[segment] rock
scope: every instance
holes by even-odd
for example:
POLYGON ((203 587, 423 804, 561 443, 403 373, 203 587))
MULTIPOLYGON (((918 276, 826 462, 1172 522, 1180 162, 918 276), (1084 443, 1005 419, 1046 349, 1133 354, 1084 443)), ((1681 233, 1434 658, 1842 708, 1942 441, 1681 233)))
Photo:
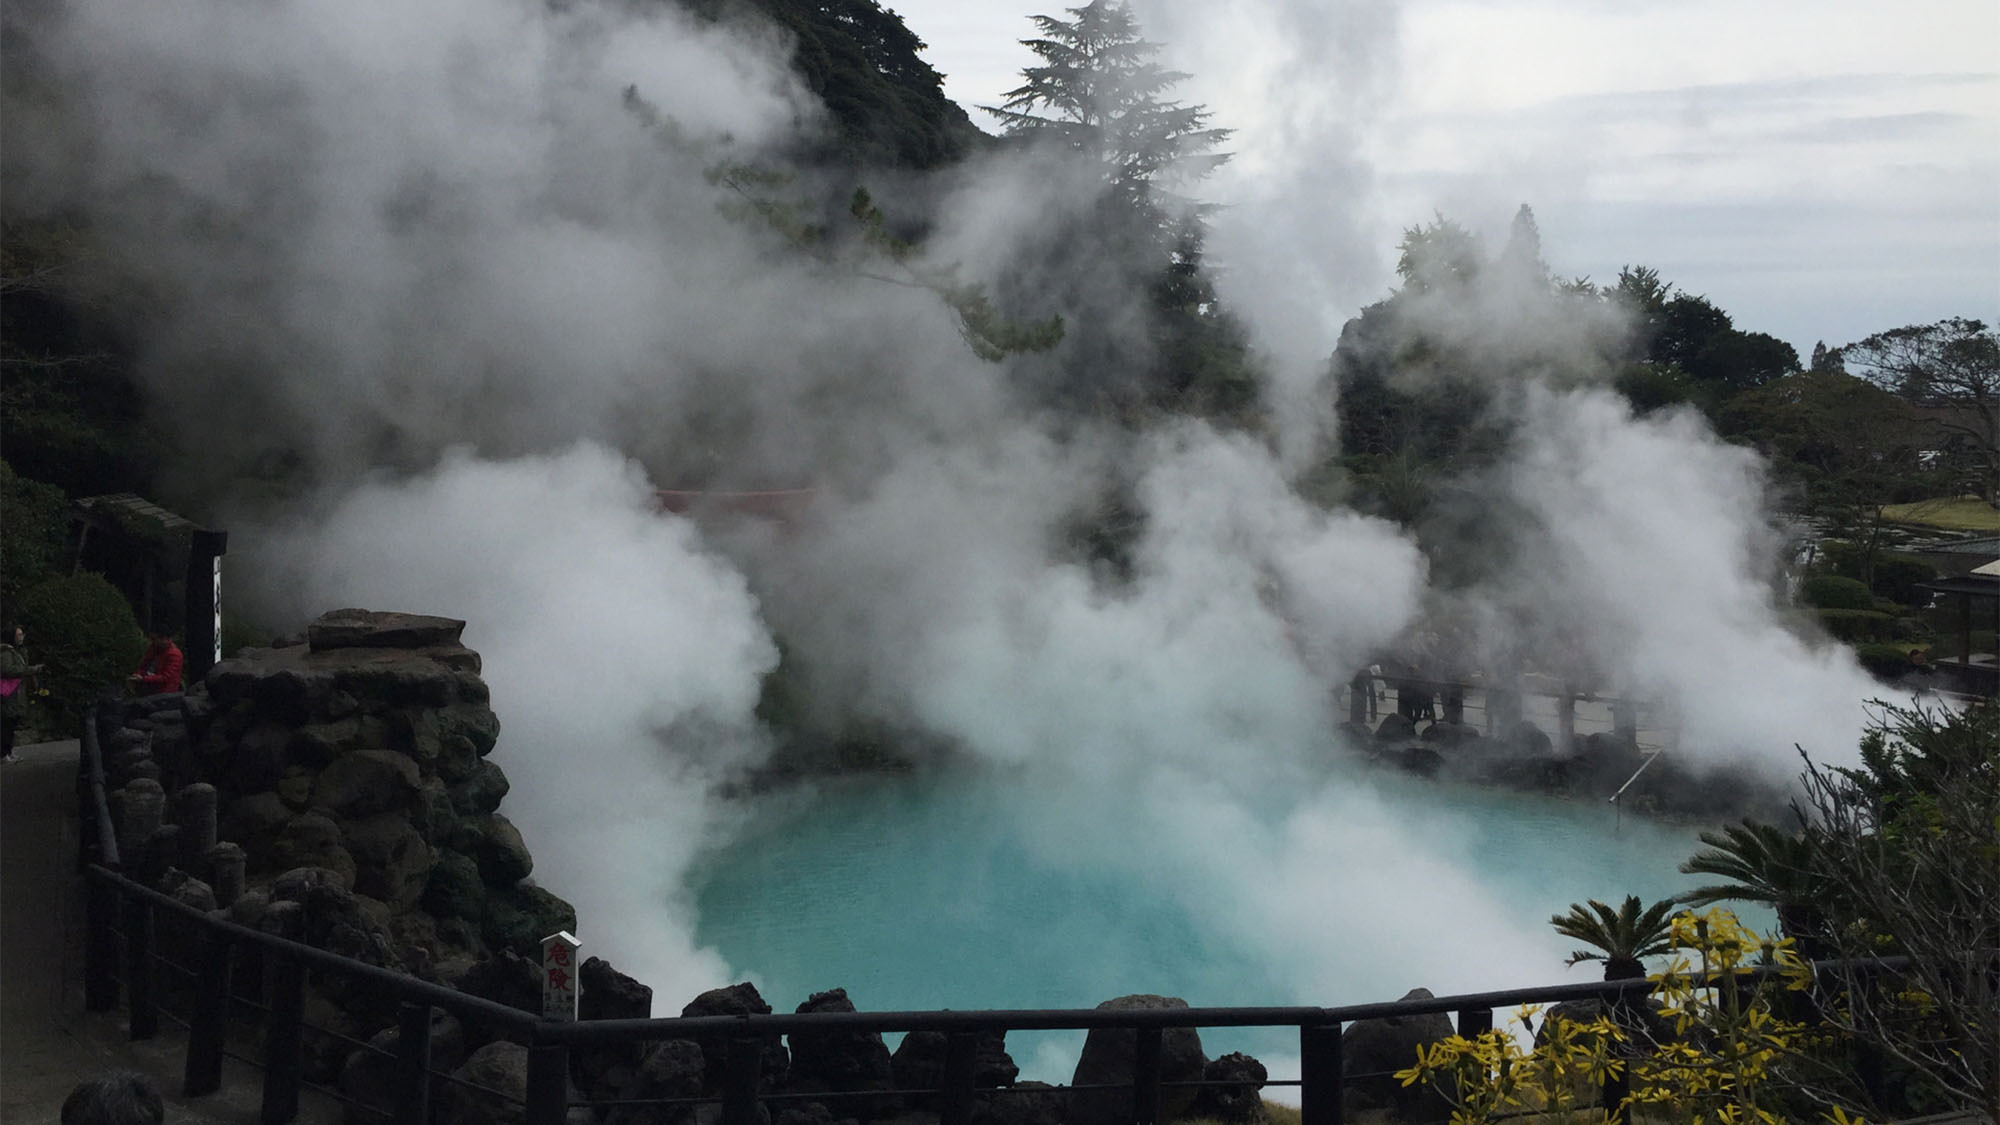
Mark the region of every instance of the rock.
POLYGON ((477 760, 468 778, 448 788, 452 809, 461 816, 488 814, 495 812, 509 791, 510 783, 499 766, 490 760, 477 760))
POLYGON ((182 843, 185 855, 190 862, 204 854, 218 842, 218 793, 213 785, 198 782, 185 786, 174 795, 175 820, 183 829, 182 843))
POLYGON ((1010 1088, 975 1102, 971 1125, 1064 1125, 1063 1111, 1066 1101, 1066 1093, 1062 1088, 1035 1081, 1017 1083, 1010 1088))
POLYGON ((519 1125, 525 1121, 524 1105, 527 1089, 527 1049, 522 1045, 506 1041, 495 1041, 477 1049, 452 1074, 453 1079, 444 1102, 446 1125, 519 1125))
MULTIPOLYGON (((915 1031, 906 1034, 891 1058, 895 1086, 900 1090, 934 1090, 942 1087, 949 1040, 945 1033, 930 1031, 915 1031)), ((976 1088, 1004 1087, 1012 1085, 1018 1077, 1019 1069, 1005 1050, 1004 1032, 980 1032, 975 1034, 975 1057, 973 1083, 976 1088)), ((917 1103, 935 1110, 941 1101, 935 1096, 925 1096, 917 1103)))
POLYGON ((121 786, 118 813, 115 823, 117 842, 122 854, 137 856, 163 824, 166 802, 165 790, 157 781, 149 778, 137 777, 121 786))
POLYGON ((390 812, 360 820, 342 822, 342 840, 355 865, 355 889, 360 893, 380 899, 397 911, 411 909, 423 897, 435 859, 433 851, 404 815, 390 812))
POLYGON ((259 793, 273 790, 284 775, 289 762, 287 751, 292 735, 290 727, 280 723, 267 722, 253 728, 234 743, 229 752, 226 778, 222 779, 227 786, 241 793, 259 793))
POLYGON ((275 792, 286 807, 295 811, 305 811, 311 807, 316 775, 312 770, 301 766, 290 766, 277 783, 275 792))
MULTIPOLYGON (((646 1047, 639 1063, 619 1083, 615 1096, 619 1100, 689 1098, 701 1096, 706 1068, 702 1049, 693 1041, 678 1039, 662 1041, 646 1047)), ((605 1118, 605 1125, 678 1125, 693 1119, 692 1106, 615 1106, 605 1118)))
POLYGON ((771 1125, 838 1125, 838 1121, 825 1104, 816 1101, 782 1103, 771 1117, 771 1125))
MULTIPOLYGON (((356 1049, 347 1056, 338 1080, 339 1092, 354 1103, 343 1105, 343 1125, 377 1125, 392 1118, 397 1102, 397 1061, 394 1057, 401 1046, 400 1028, 391 1026, 368 1038, 369 1050, 356 1049)), ((430 1067, 438 1076, 432 1081, 432 1104, 443 1105, 447 1083, 442 1076, 456 1070, 467 1058, 464 1030, 457 1019, 444 1011, 431 1009, 430 1042, 430 1067)))
POLYGON ((481 935, 488 947, 497 950, 512 950, 522 955, 539 957, 540 940, 560 930, 573 932, 578 928, 574 906, 554 894, 527 881, 508 888, 489 888, 481 930, 481 935))
POLYGON ((439 710, 437 723, 440 739, 448 739, 458 735, 469 741, 477 756, 484 757, 496 746, 501 727, 497 717, 490 707, 482 704, 460 702, 439 710))
POLYGON ((355 750, 336 759, 320 772, 313 789, 314 805, 342 819, 359 819, 383 813, 406 813, 414 802, 422 781, 415 762, 405 755, 386 750, 355 750))
POLYGON ((1392 713, 1383 717, 1375 731, 1374 736, 1378 741, 1391 742, 1407 741, 1416 737, 1415 723, 1410 719, 1399 713, 1392 713))
POLYGON ((460 828, 470 830, 470 848, 466 849, 477 864, 483 879, 492 887, 509 887, 532 873, 533 861, 519 832, 506 817, 495 813, 483 817, 466 819, 460 828))
POLYGON ((1204 1072, 1204 1081, 1224 1085, 1206 1085, 1198 1090, 1191 1112, 1193 1117, 1253 1125, 1267 1121, 1267 1115, 1260 1093, 1268 1078, 1267 1069, 1258 1059, 1239 1052, 1232 1052, 1208 1063, 1204 1072))
POLYGON ((388 648, 411 649, 459 645, 466 622, 449 618, 358 609, 340 609, 323 614, 307 627, 308 646, 316 653, 345 648, 388 648))
MULTIPOLYGON (((772 1010, 751 983, 745 982, 703 992, 687 1004, 681 1012, 682 1017, 755 1014, 769 1014, 772 1010)), ((763 1036, 763 1061, 760 1077, 760 1089, 776 1090, 785 1083, 790 1064, 789 1054, 777 1033, 763 1036)), ((722 1079, 726 1044, 721 1037, 696 1037, 706 1059, 706 1081, 710 1086, 719 1088, 722 1079)))
POLYGON ((452 805, 448 789, 442 780, 436 777, 430 777, 425 779, 413 804, 410 817, 412 823, 429 841, 440 842, 451 840, 457 834, 460 818, 452 805))
MULTIPOLYGON (((1347 1113, 1350 1118, 1366 1110, 1389 1110, 1400 1121, 1421 1122, 1449 1121, 1452 1106, 1440 1093, 1428 1087, 1405 1087, 1391 1075, 1414 1064, 1419 1048, 1449 1037, 1455 1032, 1449 1016, 1436 1014, 1355 1021, 1342 1035, 1342 1069, 1347 1113)), ((1427 989, 1417 988, 1402 996, 1403 1001, 1435 998, 1427 989)))
POLYGON ((232 842, 224 841, 216 844, 202 858, 202 868, 207 874, 207 880, 213 888, 219 907, 231 907, 245 892, 247 858, 243 848, 232 842))
MULTIPOLYGON (((644 1019, 651 1017, 652 989, 618 970, 601 958, 589 957, 578 968, 578 1016, 579 1020, 644 1019)), ((645 1044, 629 1043, 598 1047, 582 1047, 573 1052, 572 1072, 583 1090, 613 1098, 633 1080, 645 1051, 645 1044)), ((693 1084, 699 1089, 702 1071, 698 1047, 694 1047, 693 1084)))
POLYGON ((531 961, 509 951, 501 951, 477 962, 453 983, 459 990, 540 1016, 542 1008, 542 974, 539 959, 531 961))
MULTIPOLYGON (((1132 1030, 1094 1029, 1089 1032, 1072 1078, 1072 1086, 1131 1083, 1136 1054, 1136 1035, 1132 1030)), ((1132 1091, 1128 1089, 1073 1090, 1068 1097, 1068 1125, 1126 1125, 1133 1112, 1132 1091)), ((1207 1063, 1197 1031, 1192 1028, 1167 1028, 1162 1035, 1161 1082, 1189 1082, 1201 1080, 1207 1063)), ((1184 1009, 1188 1006, 1183 999, 1144 994, 1116 998, 1097 1005, 1097 1010, 1141 1010, 1184 1009)), ((1163 1121, 1184 1116, 1194 1098, 1194 1089, 1168 1087, 1161 1090, 1160 1110, 1163 1121)))
POLYGON ((265 854, 267 868, 283 871, 304 867, 320 868, 335 872, 347 887, 352 887, 356 873, 356 862, 343 845, 341 828, 330 818, 318 813, 305 813, 291 819, 279 833, 265 854))
POLYGON ((1505 746, 1509 753, 1520 756, 1541 758, 1549 756, 1554 750, 1550 736, 1530 722, 1523 720, 1501 731, 1495 731, 1495 738, 1505 746))
POLYGON ((650 1019, 653 993, 650 987, 619 971, 603 958, 589 957, 579 967, 579 1019, 650 1019))
POLYGON ((479 919, 485 915, 486 887, 473 860, 459 852, 445 849, 438 852, 422 900, 423 908, 440 919, 448 918, 479 919))
POLYGON ((185 877, 176 881, 176 885, 168 891, 176 901, 206 913, 218 909, 220 904, 214 891, 207 882, 191 877, 185 877))
POLYGON ((1468 724, 1439 721, 1432 724, 1424 730, 1420 736, 1421 740, 1428 743, 1440 743, 1447 747, 1455 747, 1480 737, 1479 729, 1468 724))
MULTIPOLYGON (((876 1032, 795 1032, 790 1035, 791 1063, 789 1090, 796 1092, 830 1093, 889 1092, 894 1088, 892 1058, 880 1034, 876 1032)), ((857 1011, 844 989, 838 988, 814 994, 797 1008, 798 1013, 849 1012, 857 1011)), ((881 1117, 895 1107, 894 1097, 839 1100, 842 1111, 866 1119, 881 1117)))
MULTIPOLYGON (((362 718, 351 714, 336 721, 306 724, 294 729, 288 744, 291 753, 298 760, 322 767, 340 756, 365 747, 362 718)), ((330 707, 334 695, 340 696, 345 707, 357 706, 351 695, 341 692, 328 695, 330 707)))

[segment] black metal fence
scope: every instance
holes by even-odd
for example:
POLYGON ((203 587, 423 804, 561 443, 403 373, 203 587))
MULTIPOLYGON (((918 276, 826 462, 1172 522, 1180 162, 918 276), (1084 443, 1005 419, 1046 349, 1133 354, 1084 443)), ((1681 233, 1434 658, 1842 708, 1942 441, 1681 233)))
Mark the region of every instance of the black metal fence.
MULTIPOLYGON (((1343 1118, 1343 1082, 1389 1078, 1388 1074, 1343 1074, 1342 1031, 1354 1021, 1443 1014, 1467 1037, 1492 1029, 1495 1010, 1568 1001, 1641 1002, 1653 985, 1645 980, 1550 985, 1456 996, 1332 1007, 1223 1007, 1137 1010, 1017 1010, 819 1013, 557 1021, 227 921, 122 875, 94 720, 84 723, 78 789, 86 912, 84 998, 90 1011, 115 1010, 122 989, 132 1039, 154 1038, 163 1016, 187 1028, 183 1093, 198 1097, 220 1088, 225 1058, 234 1057, 262 1070, 262 1120, 273 1125, 295 1119, 304 1083, 303 1051, 307 1034, 334 1035, 305 1021, 307 975, 368 991, 398 1011, 389 1108, 361 1103, 333 1089, 317 1088, 395 1125, 429 1125, 434 1088, 459 1079, 432 1068, 432 1010, 442 1010, 526 1048, 526 1086, 522 1098, 487 1089, 483 1096, 517 1101, 528 1125, 557 1125, 573 1106, 721 1104, 723 1125, 758 1125, 758 1103, 882 1096, 885 1091, 797 1094, 759 1092, 762 1052, 778 1035, 937 1032, 947 1036, 941 1084, 932 1090, 894 1090, 893 1094, 935 1097, 942 1125, 969 1125, 977 1098, 999 1088, 976 1085, 976 1048, 982 1034, 1030 1031, 1116 1029, 1134 1033, 1136 1050, 1130 1081, 1113 1086, 1052 1088, 1045 1093, 1060 1097, 1082 1089, 1129 1090, 1132 1122, 1156 1125, 1165 1089, 1213 1084, 1162 1080, 1162 1035, 1172 1028, 1293 1028, 1298 1036, 1300 1076, 1264 1084, 1299 1088, 1304 1125, 1339 1125, 1343 1118), (674 1039, 725 1045, 719 1096, 615 1102, 571 1098, 571 1053, 674 1039), (173 956, 156 939, 163 928, 171 931, 173 956)), ((1622 1072, 1602 1087, 1603 1105, 1618 1106, 1628 1094, 1622 1072)), ((371 1044, 336 1035, 353 1050, 382 1052, 371 1044)))

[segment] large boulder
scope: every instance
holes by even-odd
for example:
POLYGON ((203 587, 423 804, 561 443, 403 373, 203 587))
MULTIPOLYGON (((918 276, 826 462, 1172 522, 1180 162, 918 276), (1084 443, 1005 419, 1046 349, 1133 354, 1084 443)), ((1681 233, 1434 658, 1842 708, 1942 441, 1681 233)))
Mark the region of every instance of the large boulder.
POLYGON ((424 909, 439 919, 458 918, 476 921, 485 915, 487 889, 475 862, 471 858, 453 850, 445 849, 438 852, 421 901, 424 909))
POLYGON ((453 811, 461 817, 495 813, 510 788, 510 783, 501 768, 489 759, 476 760, 465 779, 449 786, 447 791, 453 811))
POLYGON ((1198 1119, 1259 1125, 1269 1119, 1259 1092, 1268 1079, 1267 1069, 1258 1059, 1239 1052, 1232 1052, 1208 1063, 1204 1071, 1204 1081, 1211 1084, 1198 1089, 1191 1114, 1198 1119))
MULTIPOLYGON (((582 1020, 624 1019, 645 1019, 651 1016, 652 988, 619 971, 602 958, 589 957, 578 968, 578 1018, 582 1020)), ((619 1097, 637 1072, 648 1044, 625 1043, 605 1046, 580 1048, 573 1053, 572 1071, 582 1089, 602 1098, 619 1097)), ((697 1046, 693 1063, 693 1085, 698 1093, 703 1070, 697 1046)))
POLYGON ((522 1125, 525 1121, 525 1101, 527 1089, 527 1047, 508 1041, 494 1041, 476 1050, 454 1071, 445 1104, 445 1125, 522 1125))
POLYGON ((1064 1125, 1065 1090, 1037 1081, 1025 1081, 975 1101, 971 1125, 1064 1125))
POLYGON ((485 943, 494 950, 512 950, 525 956, 537 956, 541 939, 559 931, 574 932, 578 927, 576 909, 565 900, 530 882, 521 882, 512 887, 489 889, 480 933, 485 943))
MULTIPOLYGON (((1439 1092, 1427 1086, 1405 1086, 1393 1076, 1396 1071, 1407 1069, 1416 1062, 1418 1050, 1455 1034, 1450 1018, 1440 1013, 1355 1021, 1341 1038, 1345 1107, 1350 1120, 1365 1111, 1390 1111, 1395 1120, 1411 1122, 1449 1121, 1452 1106, 1439 1092)), ((1429 990, 1417 987, 1401 997, 1405 1001, 1435 998, 1429 990)))
MULTIPOLYGON (((694 1098, 702 1095, 705 1069, 703 1052, 695 1042, 677 1039, 646 1045, 642 1059, 621 1080, 614 1091, 616 1100, 675 1099, 694 1098)), ((693 1108, 687 1105, 657 1106, 615 1106, 606 1117, 604 1125, 680 1125, 693 1119, 693 1108)))
MULTIPOLYGON (((697 996, 682 1009, 682 1017, 769 1014, 773 1010, 750 981, 706 991, 697 996)), ((790 1057, 780 1035, 773 1033, 762 1037, 762 1064, 760 1072, 760 1088, 770 1091, 784 1086, 790 1067, 790 1057)), ((706 1081, 711 1088, 719 1088, 723 1077, 728 1038, 719 1034, 697 1037, 706 1061, 706 1081)))
MULTIPOLYGON (((343 1106, 343 1125, 376 1125, 393 1117, 398 1098, 396 1053, 402 1048, 400 1027, 389 1027, 368 1038, 368 1049, 357 1049, 348 1054, 338 1079, 338 1089, 346 1100, 343 1106)), ((465 1035, 458 1019, 435 1007, 430 1012, 430 1066, 435 1075, 431 1092, 433 1104, 443 1105, 448 1084, 443 1076, 456 1070, 467 1058, 465 1035)))
POLYGON ((1399 713, 1392 713, 1383 717, 1374 733, 1375 739, 1382 742, 1401 742, 1411 740, 1417 737, 1415 723, 1408 717, 1399 713))
POLYGON ((424 895, 436 854, 406 816, 395 812, 387 812, 361 820, 349 820, 342 825, 343 841, 356 866, 355 887, 358 892, 382 900, 398 912, 414 908, 424 895))
POLYGON ((459 645, 466 622, 460 620, 432 616, 349 608, 326 612, 308 626, 307 635, 309 648, 316 653, 345 648, 396 648, 409 649, 459 645))
POLYGON ((364 749, 350 752, 335 759, 319 773, 312 794, 313 805, 341 819, 359 819, 383 813, 407 813, 416 798, 421 782, 421 776, 416 763, 406 756, 389 750, 364 749))
POLYGON ((509 887, 527 877, 533 870, 533 860, 517 828, 505 817, 496 813, 462 821, 456 834, 458 847, 473 858, 484 880, 492 887, 509 887))
MULTIPOLYGON (((934 1030, 908 1032, 891 1057, 892 1070, 896 1088, 900 1091, 935 1090, 942 1087, 950 1036, 934 1030)), ((973 1083, 977 1089, 1012 1086, 1018 1077, 1019 1069, 1005 1049, 1004 1032, 975 1032, 973 1083)), ((935 1095, 927 1095, 917 1100, 916 1104, 935 1110, 940 1102, 935 1095)))
MULTIPOLYGON (((1136 1033, 1129 1029, 1098 1029, 1089 1031, 1072 1078, 1072 1087, 1122 1084, 1125 1089, 1073 1090, 1068 1097, 1068 1125, 1125 1125, 1133 1113, 1132 1083, 1136 1058, 1136 1033)), ((1207 1065, 1197 1030, 1190 1027, 1164 1029, 1161 1048, 1161 1082, 1166 1083, 1200 1081, 1207 1065)), ((1179 998, 1136 993, 1099 1003, 1097 1010, 1136 1011, 1188 1008, 1187 1002, 1179 998)), ((1159 1098, 1162 1120, 1184 1116, 1193 1103, 1193 1087, 1164 1087, 1159 1098)))
POLYGON ((265 854, 267 868, 283 871, 304 867, 321 868, 337 873, 346 886, 352 888, 357 870, 354 859, 344 846, 341 828, 330 817, 317 813, 306 813, 292 818, 279 832, 265 854))
MULTIPOLYGON (((795 1032, 789 1037, 791 1052, 790 1090, 802 1093, 887 1093, 894 1086, 892 1058, 879 1032, 831 1031, 810 1033, 795 1032)), ((857 1010, 843 988, 813 994, 796 1009, 800 1013, 850 1013, 857 1010)), ((851 1114, 865 1119, 881 1116, 893 1108, 894 1098, 844 1098, 835 1103, 844 1115, 851 1114)))

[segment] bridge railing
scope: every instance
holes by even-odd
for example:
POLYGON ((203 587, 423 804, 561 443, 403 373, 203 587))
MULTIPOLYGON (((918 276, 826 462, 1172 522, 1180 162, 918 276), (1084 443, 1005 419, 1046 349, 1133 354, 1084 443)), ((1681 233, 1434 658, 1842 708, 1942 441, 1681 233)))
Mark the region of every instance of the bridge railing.
MULTIPOLYGON (((1262 1085, 1298 1087, 1304 1125, 1341 1125, 1344 1084, 1392 1078, 1388 1073, 1344 1074, 1342 1032, 1355 1021, 1431 1015, 1451 1016, 1459 1035, 1472 1036, 1493 1029, 1495 1010, 1572 1001, 1640 1004, 1653 985, 1647 979, 1534 986, 1446 997, 1328 1007, 1219 1007, 1139 1010, 1045 1009, 823 1013, 558 1021, 229 921, 136 882, 122 873, 94 722, 85 723, 78 790, 86 893, 85 1001, 93 1012, 116 1009, 122 984, 130 1037, 156 1037, 162 1015, 187 1029, 182 1091, 189 1097, 212 1093, 222 1085, 224 1058, 233 1057, 262 1070, 261 1121, 275 1125, 295 1119, 300 1103, 307 1032, 330 1036, 355 1050, 383 1052, 377 1047, 307 1023, 305 999, 308 974, 368 993, 398 1014, 387 1107, 355 1100, 338 1090, 315 1087, 366 1114, 401 1125, 428 1125, 436 1085, 460 1080, 431 1066, 433 1011, 442 1010, 523 1046, 527 1053, 524 1097, 481 1088, 484 1097, 517 1102, 526 1125, 558 1125, 573 1107, 721 1105, 723 1125, 759 1125, 758 1103, 914 1096, 936 1099, 942 1125, 969 1125, 978 1097, 1013 1090, 976 1083, 977 1046, 982 1035, 1010 1032, 1113 1029, 1133 1032, 1135 1052, 1130 1082, 1034 1090, 1041 1096, 1067 1097, 1086 1090, 1130 1091, 1128 1120, 1136 1125, 1158 1125, 1164 1091, 1206 1085, 1241 1087, 1242 1082, 1171 1082, 1163 1077, 1163 1033, 1174 1028, 1284 1028, 1297 1034, 1300 1075, 1262 1085), (760 1092, 763 1048, 779 1036, 914 1032, 943 1032, 947 1042, 939 1087, 798 1094, 760 1092), (720 1095, 611 1102, 571 1097, 572 1054, 687 1038, 722 1051, 720 1095), (162 952, 154 936, 163 921, 172 929, 186 961, 162 952), (156 989, 162 970, 181 983, 156 989), (162 990, 180 1001, 162 1005, 162 990)), ((1629 1094, 1622 1069, 1600 1088, 1601 1105, 1618 1106, 1629 1094)), ((1761 979, 1774 970, 1753 968, 1715 982, 1732 988, 1761 979)), ((1891 959, 1864 964, 1871 971, 1898 967, 1891 959)))

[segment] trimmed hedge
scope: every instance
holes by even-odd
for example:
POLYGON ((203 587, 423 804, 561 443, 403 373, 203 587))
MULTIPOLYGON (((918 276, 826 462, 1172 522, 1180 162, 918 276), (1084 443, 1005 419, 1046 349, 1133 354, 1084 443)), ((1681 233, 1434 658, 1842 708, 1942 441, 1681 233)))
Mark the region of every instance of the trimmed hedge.
POLYGON ((1896 619, 1890 614, 1868 609, 1822 609, 1815 612, 1820 624, 1833 637, 1848 643, 1871 642, 1893 638, 1896 634, 1896 619))
POLYGON ((1857 660, 1871 675, 1884 680, 1896 680, 1915 671, 1915 666, 1904 649, 1898 646, 1882 644, 1865 644, 1856 649, 1857 660))
POLYGON ((1875 611, 1874 597, 1868 586, 1858 580, 1834 575, 1822 575, 1805 579, 1801 586, 1800 599, 1805 605, 1824 610, 1875 611))
POLYGON ((40 683, 48 690, 49 722, 61 730, 74 726, 93 701, 109 686, 120 684, 133 671, 144 652, 145 640, 134 613, 122 594, 99 574, 83 573, 45 581, 24 594, 20 623, 27 632, 27 648, 32 660, 48 665, 40 683))

